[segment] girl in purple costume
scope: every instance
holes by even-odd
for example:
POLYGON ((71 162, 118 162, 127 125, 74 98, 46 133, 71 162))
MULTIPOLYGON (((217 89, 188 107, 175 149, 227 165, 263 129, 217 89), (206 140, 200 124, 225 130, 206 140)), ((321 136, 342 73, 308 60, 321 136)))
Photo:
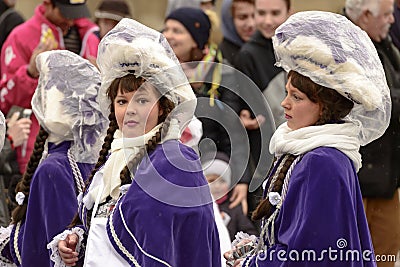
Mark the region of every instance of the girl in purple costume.
POLYGON ((93 167, 94 159, 100 148, 100 144, 97 140, 102 136, 108 120, 102 114, 96 100, 96 96, 100 87, 100 76, 98 70, 90 62, 67 50, 55 50, 41 53, 37 58, 37 65, 40 75, 38 86, 32 99, 32 109, 41 127, 35 143, 35 148, 30 158, 26 172, 16 188, 16 200, 18 205, 12 212, 12 223, 8 229, 11 233, 9 237, 1 241, 1 263, 7 266, 53 266, 47 246, 55 235, 64 229, 70 223, 78 207, 77 196, 83 191, 84 182, 93 167))
POLYGON ((84 266, 221 266, 218 234, 213 215, 212 200, 197 154, 192 149, 178 142, 182 130, 192 117, 196 104, 193 92, 176 58, 164 37, 159 33, 133 20, 124 19, 103 38, 99 47, 98 64, 102 74, 102 89, 99 96, 102 100, 104 114, 109 114, 110 124, 100 156, 79 207, 79 215, 72 224, 72 228, 55 237, 48 247, 52 249, 56 266, 73 266, 84 252, 84 266), (83 252, 83 243, 87 247, 83 252))
POLYGON ((270 151, 277 157, 264 185, 264 198, 253 214, 253 219, 262 219, 262 227, 260 236, 256 242, 248 238, 233 241, 238 245, 238 249, 224 254, 231 266, 376 266, 372 244, 366 219, 357 174, 361 166, 360 145, 364 145, 380 137, 388 127, 391 105, 390 96, 383 69, 375 49, 369 37, 361 30, 343 16, 327 12, 310 11, 296 13, 277 29, 273 41, 278 65, 287 70, 289 79, 286 87, 287 95, 281 104, 285 113, 286 122, 277 129, 270 142, 270 151), (241 248, 243 244, 246 249, 247 255, 241 248))

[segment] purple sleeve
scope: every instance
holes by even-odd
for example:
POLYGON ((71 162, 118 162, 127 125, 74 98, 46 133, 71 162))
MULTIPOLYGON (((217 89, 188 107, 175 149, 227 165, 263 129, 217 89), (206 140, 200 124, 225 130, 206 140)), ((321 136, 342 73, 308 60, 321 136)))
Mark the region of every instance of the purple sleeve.
MULTIPOLYGON (((65 230, 77 211, 78 207, 74 177, 66 155, 57 155, 53 154, 42 163, 36 171, 31 184, 29 200, 25 224, 22 249, 22 264, 29 263, 33 266, 52 266, 46 245, 52 240, 54 236, 65 230)), ((87 176, 88 171, 92 168, 90 164, 79 164, 80 169, 83 177, 87 176)))

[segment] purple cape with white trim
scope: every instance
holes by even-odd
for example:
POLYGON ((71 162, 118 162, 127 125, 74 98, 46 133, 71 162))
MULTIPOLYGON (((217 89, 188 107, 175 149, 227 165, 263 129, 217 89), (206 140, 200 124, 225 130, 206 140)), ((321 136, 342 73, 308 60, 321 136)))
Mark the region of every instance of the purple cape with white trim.
POLYGON ((172 140, 159 145, 149 156, 144 158, 135 174, 135 178, 126 194, 120 199, 107 223, 107 232, 112 243, 117 252, 129 262, 130 266, 135 266, 135 261, 141 266, 166 266, 217 267, 221 265, 220 250, 218 234, 213 215, 212 198, 197 155, 192 149, 176 141, 172 140))
MULTIPOLYGON (((37 168, 31 182, 26 218, 18 238, 19 248, 22 261, 22 266, 38 266, 45 267, 54 265, 50 258, 50 252, 46 246, 52 240, 54 236, 65 230, 67 226, 72 220, 78 208, 76 187, 74 178, 67 154, 70 144, 69 140, 56 145, 49 142, 49 155, 37 168)), ((85 181, 93 167, 92 164, 77 163, 79 169, 85 181)), ((13 246, 11 246, 12 253, 15 258, 15 252, 13 246)))
POLYGON ((248 265, 244 264, 243 266, 329 266, 336 267, 375 266, 373 249, 365 214, 357 175, 352 163, 348 157, 337 149, 325 147, 320 147, 305 154, 299 163, 294 167, 290 180, 286 197, 275 221, 274 230, 276 244, 267 249, 257 257, 253 257, 248 265))

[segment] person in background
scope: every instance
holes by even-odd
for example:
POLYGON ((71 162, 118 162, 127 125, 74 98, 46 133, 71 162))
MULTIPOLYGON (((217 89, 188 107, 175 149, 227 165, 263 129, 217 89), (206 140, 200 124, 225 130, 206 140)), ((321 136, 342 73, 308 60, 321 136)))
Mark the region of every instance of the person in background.
POLYGON ((18 266, 52 266, 49 252, 46 247, 48 242, 68 225, 72 219, 77 209, 77 196, 83 192, 84 183, 94 166, 108 122, 107 118, 103 116, 96 99, 100 85, 100 75, 96 67, 78 55, 66 50, 54 50, 41 53, 37 58, 37 65, 40 75, 38 86, 32 99, 32 109, 39 121, 41 128, 35 142, 35 147, 22 179, 16 187, 16 200, 18 205, 12 212, 12 228, 9 240, 10 246, 5 246, 1 254, 12 255, 12 261, 18 266), (7 248, 9 253, 4 253, 7 248))
POLYGON ((224 59, 226 59, 232 66, 234 63, 234 59, 239 52, 244 43, 250 40, 255 31, 255 25, 254 12, 255 14, 254 0, 223 0, 221 10, 223 39, 218 48, 221 50, 224 59))
POLYGON ((274 66, 275 61, 272 43, 272 37, 275 33, 276 28, 282 24, 287 19, 290 14, 291 2, 290 0, 255 0, 255 14, 256 32, 241 48, 235 62, 235 67, 244 73, 262 90, 266 88, 270 80, 283 69, 274 66))
MULTIPOLYGON (((277 156, 264 184, 264 197, 253 214, 253 219, 262 219, 262 228, 259 240, 252 244, 243 239, 243 246, 250 245, 254 250, 248 255, 242 252, 240 260, 232 250, 225 255, 233 266, 269 267, 280 266, 322 266, 341 267, 356 266, 371 267, 376 266, 376 261, 366 218, 357 173, 363 166, 364 162, 359 151, 361 145, 366 145, 383 135, 389 124, 391 105, 390 92, 379 57, 373 44, 365 32, 343 16, 335 13, 319 11, 306 11, 294 14, 277 29, 273 41, 277 65, 288 71, 287 95, 281 103, 287 122, 278 127, 270 141, 270 152, 277 156)), ((242 250, 240 245, 234 251, 238 252, 242 250)))
MULTIPOLYGON (((363 166, 358 175, 369 227, 376 255, 396 255, 400 249, 400 202, 399 197, 400 175, 400 134, 400 52, 393 43, 389 34, 390 27, 395 21, 393 16, 394 0, 388 0, 347 0, 345 4, 345 13, 348 18, 367 33, 375 47, 385 72, 386 80, 389 86, 392 103, 391 118, 389 126, 384 135, 375 141, 361 148, 360 152, 363 157, 363 166)), ((395 261, 377 262, 379 267, 394 267, 395 261)))
POLYGON ((214 158, 206 155, 202 159, 202 164, 206 178, 209 184, 211 193, 217 204, 223 221, 229 231, 230 239, 234 240, 237 233, 241 231, 251 234, 257 234, 255 227, 247 216, 243 212, 241 204, 238 205, 233 208, 230 208, 230 202, 231 192, 228 191, 231 187, 232 172, 229 163, 229 157, 222 152, 217 152, 214 158))
POLYGON ((28 118, 19 118, 21 112, 15 112, 11 117, 7 119, 7 128, 4 141, 4 146, 2 151, 0 151, 0 203, 0 225, 5 227, 10 224, 10 215, 12 210, 16 207, 15 196, 15 181, 19 180, 21 175, 20 174, 17 161, 15 148, 16 148, 22 145, 27 141, 30 132, 31 120, 28 118))
POLYGON ((200 8, 204 11, 209 10, 214 10, 215 12, 215 4, 216 0, 201 0, 200 4, 200 8))
MULTIPOLYGON (((276 75, 283 70, 275 65, 275 56, 271 38, 275 33, 276 28, 282 24, 288 17, 291 11, 291 0, 255 0, 255 15, 256 31, 247 43, 243 45, 235 59, 234 66, 250 78, 262 92, 276 75)), ((261 149, 263 145, 262 140, 266 138, 266 143, 270 142, 268 137, 263 136, 260 127, 266 127, 262 124, 272 123, 264 120, 271 119, 265 116, 266 110, 264 113, 254 113, 246 103, 241 107, 240 116, 243 125, 246 127, 250 142, 250 159, 249 163, 251 175, 258 177, 265 174, 257 173, 254 169, 261 160, 261 149)), ((248 199, 249 205, 250 214, 256 206, 257 201, 261 198, 262 191, 260 187, 250 194, 248 199)), ((266 100, 262 97, 252 106, 262 106, 266 100)), ((243 89, 250 85, 241 85, 243 89)))
POLYGON ((237 94, 238 90, 238 84, 235 75, 231 67, 224 65, 222 55, 216 46, 208 43, 211 25, 207 15, 199 8, 181 8, 174 11, 167 16, 163 33, 183 67, 186 75, 198 100, 195 115, 202 122, 203 136, 199 147, 209 152, 213 149, 224 152, 232 159, 235 170, 233 179, 235 185, 233 189, 231 208, 244 201, 243 208, 247 210, 247 195, 249 176, 240 169, 243 164, 243 157, 244 149, 232 149, 234 145, 239 146, 244 145, 240 130, 243 129, 237 114, 239 113, 241 100, 237 94), (211 142, 202 143, 203 140, 210 140, 211 142), (228 132, 228 127, 234 130, 228 132))
MULTIPOLYGON (((37 86, 39 72, 35 63, 36 56, 42 52, 57 49, 63 49, 71 51, 87 59, 94 60, 97 54, 97 49, 99 42, 99 38, 93 33, 99 28, 87 18, 90 16, 85 0, 74 1, 64 0, 44 0, 41 4, 36 7, 34 15, 24 23, 16 27, 11 33, 2 47, 0 62, 1 66, 0 70, 1 74, 0 87, 0 108, 3 113, 7 114, 13 105, 16 105, 23 108, 31 108, 31 102, 32 96, 37 86)), ((17 148, 17 159, 21 173, 25 172, 27 162, 33 149, 35 138, 39 131, 39 125, 37 120, 33 114, 31 117, 32 122, 30 135, 27 144, 26 149, 17 148)))
POLYGON ((390 35, 392 39, 394 45, 400 50, 400 0, 395 0, 393 16, 394 16, 394 23, 391 25, 390 30, 390 35))
POLYGON ((203 0, 168 0, 165 16, 167 16, 173 11, 179 8, 184 7, 200 8, 202 1, 203 0))
POLYGON ((201 8, 207 15, 208 16, 211 23, 211 28, 209 40, 209 43, 219 44, 221 42, 222 38, 220 28, 220 19, 216 11, 215 0, 201 0, 201 2, 199 8, 201 8))
POLYGON ((14 9, 15 3, 16 5, 16 0, 1 0, 0 3, 0 52, 3 45, 3 44, 10 33, 15 27, 24 22, 24 18, 14 9))
MULTIPOLYGON (((19 114, 14 114, 8 119, 7 126, 8 130, 7 130, 4 150, 0 154, 0 201, 1 205, 0 218, 0 225, 7 226, 10 222, 10 212, 13 208, 14 201, 8 198, 8 193, 15 194, 8 190, 10 187, 10 181, 17 181, 21 178, 16 157, 15 148, 20 146, 26 141, 25 136, 29 135, 31 120, 26 118, 22 118, 17 121, 19 114)), ((24 22, 24 18, 14 9, 17 0, 0 0, 0 52, 5 41, 9 34, 15 27, 24 22)), ((11 189, 16 187, 11 186, 11 189)))
POLYGON ((112 28, 116 26, 118 22, 125 18, 132 18, 129 6, 125 0, 103 0, 98 6, 94 13, 95 22, 99 27, 99 39, 103 38, 107 32, 109 32, 112 28))

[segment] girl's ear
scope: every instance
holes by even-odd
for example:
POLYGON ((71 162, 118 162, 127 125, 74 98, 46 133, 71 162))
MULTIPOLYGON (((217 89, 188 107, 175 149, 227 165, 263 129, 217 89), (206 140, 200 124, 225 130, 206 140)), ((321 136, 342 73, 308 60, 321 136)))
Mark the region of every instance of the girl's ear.
POLYGON ((159 103, 158 102, 159 111, 158 115, 159 117, 163 115, 164 113, 164 111, 161 107, 159 103))
POLYGON ((320 103, 319 105, 320 107, 320 113, 319 114, 320 118, 321 118, 323 114, 324 108, 323 104, 320 103))

